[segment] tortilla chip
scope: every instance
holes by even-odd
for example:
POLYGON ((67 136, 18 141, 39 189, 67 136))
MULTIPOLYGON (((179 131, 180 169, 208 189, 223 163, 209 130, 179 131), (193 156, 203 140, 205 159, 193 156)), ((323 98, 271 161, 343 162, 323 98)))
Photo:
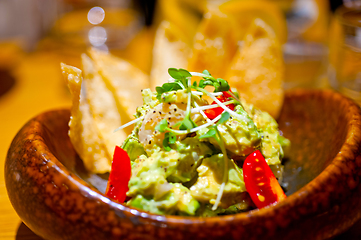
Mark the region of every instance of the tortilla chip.
POLYGON ((168 68, 186 68, 187 66, 188 58, 191 50, 190 47, 190 41, 182 32, 177 26, 167 21, 163 21, 159 26, 156 32, 154 43, 153 52, 153 57, 151 73, 150 80, 151 78, 151 88, 154 92, 156 86, 160 86, 167 82, 170 77, 168 73, 168 68))
POLYGON ((226 1, 219 5, 219 9, 222 13, 226 14, 229 19, 235 23, 234 27, 236 30, 234 31, 237 36, 237 40, 242 41, 244 37, 255 18, 260 18, 270 26, 273 30, 278 39, 281 43, 285 43, 287 40, 287 25, 285 16, 280 7, 282 1, 256 0, 243 0, 241 1, 226 1))
POLYGON ((236 51, 237 47, 237 43, 233 28, 232 27, 232 22, 223 14, 216 12, 210 12, 205 14, 204 18, 200 24, 199 29, 195 36, 191 57, 190 57, 187 70, 191 71, 202 72, 207 69, 215 78, 225 78, 225 70, 231 62, 232 58, 236 51))
POLYGON ((110 161, 111 158, 107 151, 104 143, 102 139, 99 135, 99 132, 95 125, 93 118, 90 113, 89 105, 85 97, 83 89, 81 87, 83 79, 82 76, 82 71, 79 69, 62 63, 61 66, 62 71, 72 97, 71 117, 69 123, 69 136, 75 150, 83 161, 85 166, 89 171, 97 173, 104 173, 110 171, 111 166, 110 161))
POLYGON ((114 150, 116 145, 120 146, 128 135, 123 131, 114 132, 115 129, 122 125, 121 116, 119 115, 117 106, 114 98, 112 92, 108 89, 101 76, 99 75, 97 67, 89 57, 83 54, 82 59, 84 75, 84 84, 86 96, 94 122, 97 127, 100 136, 103 140, 106 146, 107 151, 110 156, 113 156, 114 150))
POLYGON ((284 65, 281 45, 273 30, 262 19, 256 19, 245 37, 243 47, 238 50, 231 64, 226 77, 231 87, 235 88, 239 91, 241 98, 261 109, 268 112, 275 118, 277 118, 283 103, 284 95, 283 85, 284 77, 284 65))
POLYGON ((94 62, 94 74, 101 77, 109 91, 109 96, 113 97, 114 100, 123 124, 133 119, 133 115, 135 112, 137 107, 143 105, 141 90, 149 87, 149 77, 130 63, 120 58, 114 56, 106 52, 94 49, 90 49, 89 53, 94 62))

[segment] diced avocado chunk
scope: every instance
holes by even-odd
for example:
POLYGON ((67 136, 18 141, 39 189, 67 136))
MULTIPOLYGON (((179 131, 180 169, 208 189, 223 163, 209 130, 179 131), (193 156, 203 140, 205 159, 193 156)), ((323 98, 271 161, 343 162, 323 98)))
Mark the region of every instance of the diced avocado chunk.
MULTIPOLYGON (((223 154, 217 154, 207 158, 205 158, 202 163, 197 169, 198 173, 198 178, 195 184, 190 187, 191 193, 194 198, 200 202, 214 204, 217 197, 218 192, 223 179, 224 160, 223 154)), ((226 208, 236 203, 240 199, 240 195, 246 190, 243 179, 243 172, 241 168, 240 170, 232 160, 228 159, 228 180, 224 188, 223 194, 220 205, 222 208, 226 208)))
POLYGON ((168 184, 172 186, 162 197, 158 199, 150 197, 146 199, 143 195, 138 195, 130 200, 127 204, 130 206, 138 208, 147 211, 158 214, 168 214, 191 215, 195 215, 196 212, 200 205, 191 195, 189 189, 185 187, 178 183, 173 184, 168 184))
POLYGON ((129 188, 127 195, 133 197, 139 194, 146 196, 154 196, 158 186, 167 182, 166 178, 172 173, 176 170, 178 163, 179 158, 179 154, 174 150, 167 152, 158 152, 153 154, 149 157, 142 155, 134 161, 132 168, 132 176, 128 184, 129 188))
MULTIPOLYGON (((228 151, 233 153, 234 155, 245 156, 251 153, 256 149, 260 147, 261 141, 261 136, 252 120, 248 115, 239 104, 235 109, 237 113, 243 117, 243 119, 238 119, 233 117, 224 123, 218 125, 218 129, 222 137, 225 147, 228 151), (245 118, 248 121, 244 121, 245 118)), ((210 143, 216 146, 220 146, 215 138, 206 138, 210 143)), ((198 135, 202 135, 205 130, 201 130, 198 135)))
POLYGON ((244 102, 243 105, 249 116, 252 118, 260 133, 262 138, 262 142, 260 150, 265 158, 266 162, 270 165, 275 165, 280 164, 284 154, 283 147, 287 147, 290 143, 288 139, 281 137, 278 129, 278 125, 276 121, 270 114, 259 109, 250 104, 244 102))
POLYGON ((194 178, 198 172, 196 170, 200 163, 204 157, 212 154, 212 151, 206 143, 200 142, 198 138, 187 138, 181 141, 177 141, 174 148, 178 150, 179 156, 179 160, 178 165, 174 172, 169 175, 167 179, 171 182, 183 182, 181 183, 187 182, 194 178))
POLYGON ((131 135, 127 138, 123 144, 122 148, 127 152, 131 160, 132 161, 133 161, 141 155, 146 155, 144 148, 137 138, 131 135))

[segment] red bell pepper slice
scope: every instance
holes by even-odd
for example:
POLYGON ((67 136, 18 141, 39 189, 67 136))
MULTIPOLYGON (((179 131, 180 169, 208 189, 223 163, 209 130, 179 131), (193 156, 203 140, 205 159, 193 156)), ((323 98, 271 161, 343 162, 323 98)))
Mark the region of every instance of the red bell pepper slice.
POLYGON ((243 165, 243 172, 245 185, 248 192, 252 200, 258 208, 262 208, 274 203, 278 202, 286 198, 285 194, 278 182, 272 171, 266 162, 263 156, 258 149, 251 154, 247 157, 243 165))
MULTIPOLYGON (((221 107, 215 107, 217 108, 208 109, 204 111, 204 112, 208 118, 212 120, 213 119, 217 117, 219 115, 223 113, 224 109, 221 107)), ((223 92, 223 95, 217 97, 218 100, 222 102, 225 102, 230 100, 228 99, 232 96, 226 92, 223 92)), ((235 107, 235 105, 233 104, 229 104, 227 105, 226 105, 229 109, 233 111, 235 107)), ((213 100, 212 104, 216 104, 215 100, 214 102, 213 100)))
POLYGON ((126 192, 129 190, 128 185, 131 175, 131 162, 129 157, 126 151, 116 145, 113 158, 112 165, 108 181, 106 190, 105 195, 116 200, 120 202, 124 202, 126 198, 126 192))

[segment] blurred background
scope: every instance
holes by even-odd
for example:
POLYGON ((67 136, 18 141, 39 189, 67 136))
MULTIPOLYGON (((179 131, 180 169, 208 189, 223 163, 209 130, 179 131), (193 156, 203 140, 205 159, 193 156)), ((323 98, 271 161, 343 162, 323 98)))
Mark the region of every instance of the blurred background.
MULTIPOLYGON (((284 88, 333 88, 361 103, 361 1, 351 0, 168 0, 0 0, 0 162, 2 166, 11 141, 16 133, 27 120, 43 111, 56 108, 70 108, 71 99, 60 69, 60 61, 81 68, 80 55, 92 47, 107 51, 129 62, 151 77, 157 76, 157 69, 165 68, 167 64, 186 65, 185 58, 194 69, 203 68, 197 58, 207 59, 206 65, 212 69, 220 68, 219 72, 222 76, 219 60, 208 57, 230 49, 232 44, 228 33, 234 35, 238 47, 242 48, 245 32, 253 18, 261 18, 272 28, 277 42, 282 47, 284 66, 284 88), (237 25, 228 25, 224 18, 225 13, 237 25), (188 54, 190 48, 193 55, 188 59, 181 56, 188 54), (220 5, 224 11, 217 16, 220 5), (226 44, 218 46, 220 38, 226 44), (204 44, 202 49, 196 48, 200 44, 204 44), (210 17, 211 11, 215 17, 210 17)), ((12 239, 20 221, 11 207, 6 195, 3 172, 0 170, 0 239, 12 239)), ((220 58, 224 66, 232 62, 222 59, 224 53, 220 58)))
MULTIPOLYGON (((92 0, 0 0, 0 96, 14 87, 21 77, 35 77, 30 81, 34 83, 42 78, 48 78, 50 83, 56 81, 60 75, 57 63, 61 62, 80 67, 80 54, 92 47, 110 51, 114 54, 132 63, 147 74, 151 74, 152 66, 154 40, 156 36, 156 31, 164 20, 176 26, 178 33, 174 30, 167 30, 166 34, 170 35, 175 34, 185 42, 192 42, 202 20, 212 7, 222 4, 226 0, 202 0, 198 1, 182 0, 109 0, 100 1, 92 0), (42 72, 41 76, 34 75, 38 68, 42 72), (31 69, 31 74, 25 71, 31 69)), ((256 1, 232 0, 243 4, 233 4, 239 10, 231 14, 242 16, 249 21, 249 15, 266 19, 279 37, 282 44, 286 66, 284 87, 287 89, 297 87, 323 87, 328 83, 325 79, 328 66, 328 51, 330 40, 330 27, 335 10, 344 3, 356 6, 358 1, 346 0, 263 0, 257 5, 256 1), (271 8, 266 9, 263 2, 267 2, 271 8)), ((216 25, 213 32, 217 32, 216 25)))

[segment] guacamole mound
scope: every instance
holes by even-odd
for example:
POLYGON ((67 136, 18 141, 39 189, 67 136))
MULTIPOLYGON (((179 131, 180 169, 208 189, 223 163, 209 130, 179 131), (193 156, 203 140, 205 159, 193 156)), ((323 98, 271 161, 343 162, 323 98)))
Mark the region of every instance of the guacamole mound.
POLYGON ((246 190, 243 178, 242 164, 247 155, 258 149, 262 152, 268 165, 272 168, 282 172, 281 160, 284 154, 284 149, 291 143, 280 135, 277 123, 270 115, 241 100, 234 102, 234 112, 238 115, 232 115, 225 121, 217 125, 220 140, 215 137, 204 137, 214 124, 207 124, 210 120, 206 118, 199 109, 210 104, 200 95, 192 94, 192 111, 188 111, 189 92, 183 89, 172 90, 160 94, 145 88, 142 92, 144 104, 137 108, 135 116, 139 121, 135 124, 134 129, 122 145, 131 159, 132 173, 127 194, 130 200, 126 204, 152 213, 188 216, 212 216, 235 213, 251 209, 253 205, 246 190), (176 134, 169 137, 167 132, 158 127, 163 124, 176 133, 185 131, 179 123, 187 117, 187 111, 196 131, 189 131, 184 134, 176 134), (218 202, 216 199, 222 187, 222 195, 218 202))

